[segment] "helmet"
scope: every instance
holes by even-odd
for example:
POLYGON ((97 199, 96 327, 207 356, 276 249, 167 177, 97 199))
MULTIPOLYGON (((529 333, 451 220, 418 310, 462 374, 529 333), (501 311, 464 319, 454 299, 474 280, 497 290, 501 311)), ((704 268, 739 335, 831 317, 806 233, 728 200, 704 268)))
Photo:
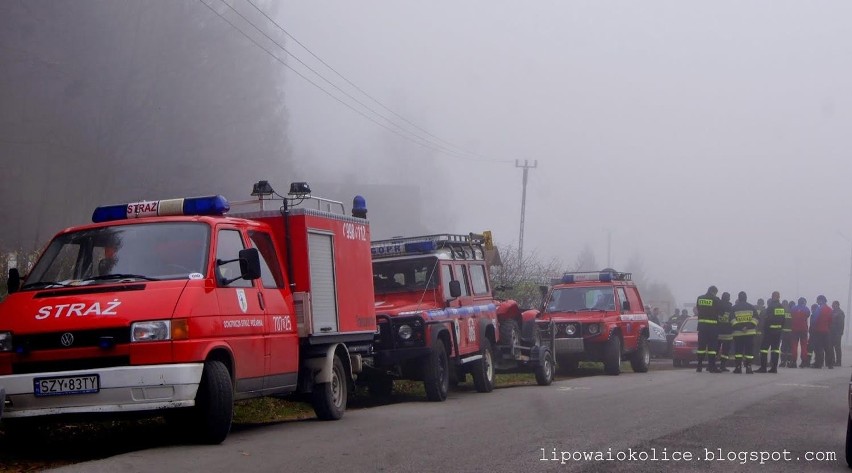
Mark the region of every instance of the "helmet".
POLYGON ((827 302, 827 298, 823 295, 819 295, 817 298, 817 303, 825 303, 827 302))

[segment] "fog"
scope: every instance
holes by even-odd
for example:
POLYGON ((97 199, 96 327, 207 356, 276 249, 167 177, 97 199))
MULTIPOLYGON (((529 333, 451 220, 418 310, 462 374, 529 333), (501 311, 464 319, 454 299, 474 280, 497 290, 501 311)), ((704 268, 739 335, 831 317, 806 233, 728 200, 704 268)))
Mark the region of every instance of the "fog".
MULTIPOLYGON (((649 278, 669 284, 679 303, 691 302, 712 283, 729 292, 747 291, 752 301, 778 289, 784 298, 822 294, 846 304, 852 246, 852 220, 849 216, 852 137, 852 4, 845 2, 627 2, 363 1, 259 2, 259 6, 321 59, 382 104, 435 136, 407 141, 352 110, 377 118, 316 76, 216 0, 210 5, 297 71, 314 81, 324 92, 277 61, 199 1, 1 3, 0 14, 0 245, 40 244, 63 226, 87 221, 93 206, 134 199, 222 193, 234 200, 246 199, 253 179, 269 179, 280 192, 292 180, 310 181, 316 194, 349 202, 355 192, 366 196, 375 237, 492 229, 498 244, 518 244, 522 174, 514 160, 538 161, 529 173, 524 251, 570 264, 587 244, 602 267, 608 258, 615 269, 639 258, 649 278), (436 137, 469 153, 436 151, 436 137)), ((256 12, 246 0, 233 0, 230 4, 327 79, 404 128, 412 128, 351 87, 256 12)))

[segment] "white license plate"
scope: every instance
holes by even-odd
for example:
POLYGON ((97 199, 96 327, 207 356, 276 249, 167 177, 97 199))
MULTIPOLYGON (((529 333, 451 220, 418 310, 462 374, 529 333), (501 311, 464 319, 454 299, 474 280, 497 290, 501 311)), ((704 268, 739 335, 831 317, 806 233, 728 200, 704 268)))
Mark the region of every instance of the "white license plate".
POLYGON ((39 378, 34 378, 34 396, 47 396, 94 393, 99 392, 99 375, 86 375, 61 377, 39 378))

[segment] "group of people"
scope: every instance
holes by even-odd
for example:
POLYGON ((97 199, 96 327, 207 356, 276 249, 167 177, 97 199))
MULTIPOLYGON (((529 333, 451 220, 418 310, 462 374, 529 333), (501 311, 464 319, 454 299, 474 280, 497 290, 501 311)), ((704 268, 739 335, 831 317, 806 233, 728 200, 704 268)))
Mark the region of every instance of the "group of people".
POLYGON ((756 306, 749 303, 745 292, 739 292, 736 301, 731 302, 729 293, 725 292, 719 298, 716 286, 710 286, 706 293, 697 298, 695 309, 698 320, 697 372, 703 371, 705 358, 708 362, 708 373, 728 372, 727 363, 734 360, 734 373, 753 373, 752 366, 755 353, 754 346, 759 347, 760 367, 755 371, 761 373, 777 373, 778 366, 785 367, 816 368, 841 366, 841 339, 846 318, 837 300, 830 307, 825 296, 820 294, 813 305, 808 308, 806 298, 801 297, 796 301, 781 300, 779 291, 774 291, 765 305, 761 298, 756 306), (801 363, 797 363, 801 353, 801 363))

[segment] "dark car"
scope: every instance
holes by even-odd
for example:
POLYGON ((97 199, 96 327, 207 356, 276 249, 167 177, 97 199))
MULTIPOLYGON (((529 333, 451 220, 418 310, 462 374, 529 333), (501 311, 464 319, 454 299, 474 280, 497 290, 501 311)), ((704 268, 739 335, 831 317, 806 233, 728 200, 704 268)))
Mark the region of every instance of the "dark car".
POLYGON ((697 357, 696 353, 698 342, 698 321, 697 317, 689 317, 681 324, 680 329, 673 342, 672 351, 673 365, 676 367, 688 365, 691 361, 697 361, 697 357))
POLYGON ((650 352, 653 357, 666 357, 670 355, 669 344, 667 340, 665 330, 659 325, 651 321, 648 322, 649 328, 649 340, 648 338, 650 352))

